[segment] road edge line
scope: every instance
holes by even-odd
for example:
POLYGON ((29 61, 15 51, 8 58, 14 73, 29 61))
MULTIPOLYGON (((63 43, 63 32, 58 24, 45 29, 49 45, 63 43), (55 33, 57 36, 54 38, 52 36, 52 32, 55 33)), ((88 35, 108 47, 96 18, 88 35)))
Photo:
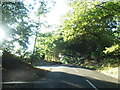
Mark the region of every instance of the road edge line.
POLYGON ((73 67, 76 72, 78 72, 78 70, 77 70, 73 67))
POLYGON ((85 80, 96 90, 98 90, 89 80, 85 80))

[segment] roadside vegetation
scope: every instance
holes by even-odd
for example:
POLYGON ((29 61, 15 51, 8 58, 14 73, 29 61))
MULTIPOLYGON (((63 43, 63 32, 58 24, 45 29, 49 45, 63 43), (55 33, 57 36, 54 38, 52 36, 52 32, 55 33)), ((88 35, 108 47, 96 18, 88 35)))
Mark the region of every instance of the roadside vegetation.
POLYGON ((95 70, 108 76, 112 77, 117 79, 119 79, 119 69, 118 68, 120 68, 120 66, 118 65, 118 61, 119 59, 105 59, 102 61, 98 63, 98 62, 95 62, 95 61, 88 61, 88 60, 85 60, 85 63, 82 64, 80 64, 80 66, 87 67, 87 68, 90 68, 95 70), (113 64, 113 63, 111 63, 111 61, 114 62, 114 60, 116 60, 117 62, 113 64), (113 61, 112 60, 113 60, 113 61))
MULTIPOLYGON (((3 2, 2 5, 2 11, 3 19, 2 23, 3 25, 3 29, 5 29, 8 34, 9 39, 5 39, 7 40, 1 44, 4 45, 0 49, 3 53, 6 51, 16 55, 20 57, 22 59, 15 59, 20 65, 21 61, 23 61, 28 62, 31 68, 32 64, 34 66, 36 62, 40 62, 37 65, 44 60, 48 62, 58 62, 59 64, 63 63, 64 64, 72 64, 86 67, 91 68, 93 68, 107 75, 111 76, 115 78, 118 78, 118 68, 120 65, 120 2, 116 0, 111 2, 99 2, 95 0, 96 1, 88 2, 88 0, 87 0, 83 2, 80 0, 75 0, 71 1, 68 0, 68 4, 71 9, 66 14, 63 18, 62 23, 60 26, 56 26, 56 30, 50 32, 42 33, 40 31, 40 27, 45 26, 49 28, 53 26, 47 25, 44 21, 38 22, 35 21, 30 19, 29 15, 30 11, 34 9, 34 7, 30 5, 27 7, 21 2, 22 3, 14 2, 3 2), (28 51, 29 42, 29 38, 31 37, 34 36, 35 38, 34 43, 34 47, 32 52, 28 51), (16 49, 16 45, 20 46, 16 49)), ((38 3, 42 4, 41 5, 38 10, 36 16, 39 20, 39 16, 44 17, 46 13, 50 11, 50 8, 47 8, 47 3, 49 2, 43 1, 42 1, 38 3)), ((14 64, 14 60, 10 60, 6 56, 6 59, 2 59, 4 64, 5 63, 7 67, 7 62, 13 62, 13 64, 15 68, 17 67, 17 63, 14 64)), ((4 65, 3 63, 3 71, 4 69, 5 71, 4 65)))

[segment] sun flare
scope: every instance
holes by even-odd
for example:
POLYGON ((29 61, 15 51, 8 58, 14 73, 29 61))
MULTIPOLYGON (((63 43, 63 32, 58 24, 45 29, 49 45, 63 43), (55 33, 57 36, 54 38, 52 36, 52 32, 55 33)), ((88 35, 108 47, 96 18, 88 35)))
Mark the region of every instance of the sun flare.
POLYGON ((2 41, 5 37, 5 33, 1 27, 0 28, 0 41, 2 41))

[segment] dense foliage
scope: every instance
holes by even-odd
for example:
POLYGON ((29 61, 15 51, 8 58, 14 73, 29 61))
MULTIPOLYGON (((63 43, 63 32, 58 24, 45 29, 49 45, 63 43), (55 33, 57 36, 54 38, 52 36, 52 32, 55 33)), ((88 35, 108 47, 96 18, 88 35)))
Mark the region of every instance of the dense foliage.
MULTIPOLYGON (((44 24, 44 22, 38 20, 38 22, 34 21, 31 20, 28 15, 29 12, 22 2, 21 3, 13 2, 7 2, 2 3, 3 19, 3 28, 7 28, 7 30, 11 31, 9 35, 13 38, 9 41, 6 41, 3 47, 3 49, 8 48, 6 49, 12 52, 12 51, 14 47, 13 43, 18 42, 20 46, 23 46, 23 48, 19 48, 16 53, 18 53, 23 57, 27 56, 27 54, 30 60, 31 58, 31 63, 37 60, 41 60, 45 59, 46 60, 59 61, 63 63, 72 63, 76 64, 81 63, 82 65, 86 59, 89 60, 93 60, 99 62, 104 61, 106 58, 106 62, 110 60, 110 62, 115 62, 110 64, 114 64, 117 62, 120 55, 120 15, 120 3, 119 1, 109 2, 100 2, 92 1, 92 2, 77 0, 71 0, 67 2, 69 3, 68 4, 71 8, 69 12, 64 16, 64 19, 62 25, 57 28, 55 32, 40 33, 40 29, 42 24, 44 24), (27 45, 29 41, 29 37, 33 34, 35 37, 33 54, 31 56, 30 53, 26 52, 27 45), (22 56, 21 53, 25 53, 22 56)), ((39 15, 43 16, 50 10, 46 6, 48 2, 46 1, 47 2, 40 1, 40 6, 37 12, 38 19, 40 18, 39 15)))
POLYGON ((99 61, 103 60, 103 58, 111 57, 110 56, 119 58, 119 51, 120 45, 119 47, 120 39, 120 22, 119 24, 120 16, 119 18, 120 12, 120 2, 94 2, 81 2, 81 0, 76 0, 72 1, 68 4, 71 6, 71 10, 68 12, 64 18, 64 20, 60 30, 57 31, 48 35, 48 33, 38 39, 38 43, 41 44, 36 46, 43 49, 39 51, 44 51, 45 56, 46 56, 52 60, 52 59, 56 60, 58 59, 65 63, 82 63, 84 62, 83 59, 95 60, 99 61), (110 54, 113 52, 114 52, 114 54, 110 54))
MULTIPOLYGON (((30 15, 30 12, 34 11, 34 5, 29 3, 28 2, 28 6, 27 4, 26 6, 24 2, 20 2, 12 1, 14 2, 8 1, 10 2, 1 2, 1 7, 2 11, 0 15, 2 16, 2 21, 0 22, 2 22, 0 26, 1 27, 2 25, 2 30, 6 33, 6 37, 5 42, 2 43, 2 48, 1 46, 0 50, 6 50, 11 52, 12 53, 17 54, 21 56, 29 55, 30 54, 27 50, 28 47, 30 43, 29 39, 30 37, 35 35, 37 30, 37 32, 39 32, 38 27, 42 24, 44 23, 42 22, 37 22, 31 19, 29 15, 30 15)), ((44 0, 39 0, 39 2, 37 1, 34 1, 35 6, 36 5, 35 3, 37 2, 41 5, 38 8, 36 15, 36 17, 37 17, 42 14, 44 14, 48 12, 49 7, 46 6, 47 2, 43 1, 44 0)))
POLYGON ((72 13, 70 12, 66 15, 67 19, 64 22, 62 32, 63 30, 63 34, 64 40, 72 40, 70 41, 74 44, 71 44, 71 48, 72 46, 76 52, 78 52, 84 55, 88 54, 87 55, 94 58, 94 57, 97 58, 103 55, 104 55, 103 50, 106 48, 104 47, 109 47, 114 44, 119 42, 119 28, 118 24, 120 11, 119 8, 120 8, 119 3, 120 2, 113 2, 97 3, 93 4, 95 3, 84 2, 84 3, 78 0, 77 1, 77 2, 74 2, 71 4, 73 8, 72 13), (118 33, 118 36, 115 36, 116 33, 118 33), (75 4, 77 3, 77 5, 75 4), (76 44, 77 42, 77 46, 76 44))
POLYGON ((8 34, 10 38, 12 37, 15 39, 12 41, 17 41, 24 46, 26 45, 22 43, 25 42, 27 43, 28 41, 28 37, 30 33, 30 29, 28 32, 28 30, 30 27, 27 22, 25 22, 24 18, 28 16, 27 15, 28 10, 27 10, 22 2, 3 2, 2 5, 2 27, 8 34), (21 39, 23 40, 20 40, 21 39))

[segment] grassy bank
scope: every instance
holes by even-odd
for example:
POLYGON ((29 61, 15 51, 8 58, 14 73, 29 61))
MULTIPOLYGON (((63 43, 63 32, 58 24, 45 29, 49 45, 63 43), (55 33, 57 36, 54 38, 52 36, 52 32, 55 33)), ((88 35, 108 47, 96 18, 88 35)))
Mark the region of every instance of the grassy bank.
POLYGON ((119 75, 118 77, 119 73, 118 75, 118 68, 120 68, 120 67, 105 67, 101 69, 98 69, 97 71, 109 76, 114 78, 118 79, 119 75))
POLYGON ((117 58, 113 59, 108 59, 102 60, 102 61, 98 63, 97 61, 89 60, 85 60, 83 64, 80 64, 80 65, 85 67, 94 69, 99 72, 111 77, 118 79, 119 79, 120 75, 119 77, 118 71, 119 72, 118 68, 120 68, 119 63, 119 59, 117 58))
POLYGON ((2 57, 2 81, 31 81, 41 79, 45 76, 48 71, 42 69, 38 69, 34 67, 26 62, 25 62, 20 58, 19 57, 9 53, 10 52, 4 52, 3 56, 2 57))

